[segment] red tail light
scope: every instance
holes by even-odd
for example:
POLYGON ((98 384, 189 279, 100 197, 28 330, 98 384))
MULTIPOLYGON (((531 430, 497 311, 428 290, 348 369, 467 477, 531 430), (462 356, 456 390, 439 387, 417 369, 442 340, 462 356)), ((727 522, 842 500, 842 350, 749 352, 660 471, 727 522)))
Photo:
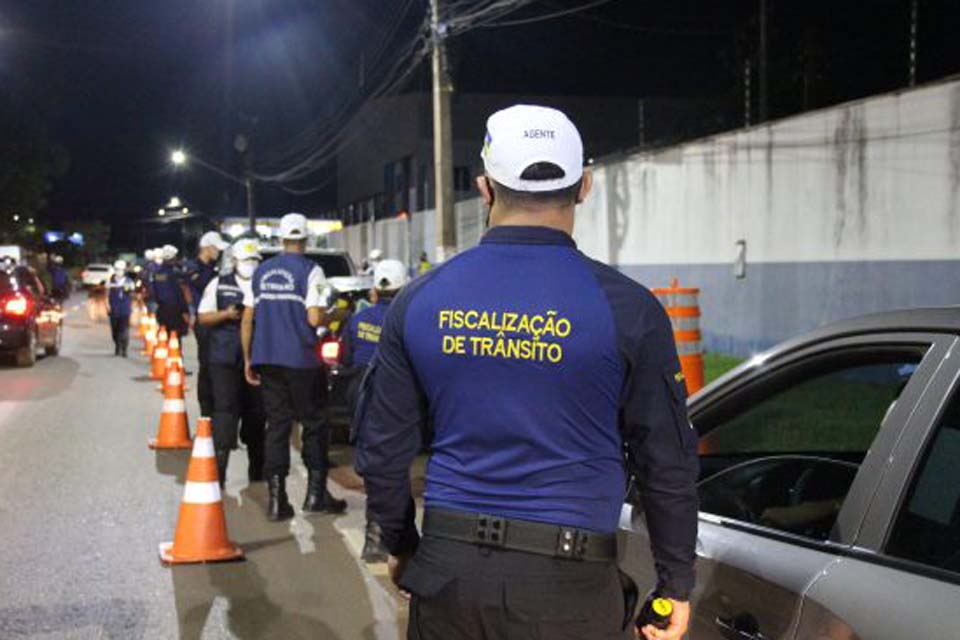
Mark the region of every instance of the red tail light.
POLYGON ((340 364, 341 346, 339 341, 335 340, 325 342, 321 344, 321 357, 325 364, 329 365, 340 364))
POLYGON ((27 316, 31 309, 31 300, 22 296, 14 296, 3 300, 2 307, 5 315, 8 315, 20 317, 27 316))

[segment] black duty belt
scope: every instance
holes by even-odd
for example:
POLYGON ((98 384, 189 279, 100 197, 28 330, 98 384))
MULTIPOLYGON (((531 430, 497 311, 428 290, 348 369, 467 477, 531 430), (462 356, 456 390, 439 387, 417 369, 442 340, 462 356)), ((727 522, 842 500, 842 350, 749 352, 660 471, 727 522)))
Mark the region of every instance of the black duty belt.
POLYGON ((426 535, 488 547, 499 548, 573 560, 600 562, 615 560, 617 556, 617 542, 615 534, 597 532, 570 527, 505 518, 484 514, 434 509, 428 509, 424 516, 423 530, 426 535))

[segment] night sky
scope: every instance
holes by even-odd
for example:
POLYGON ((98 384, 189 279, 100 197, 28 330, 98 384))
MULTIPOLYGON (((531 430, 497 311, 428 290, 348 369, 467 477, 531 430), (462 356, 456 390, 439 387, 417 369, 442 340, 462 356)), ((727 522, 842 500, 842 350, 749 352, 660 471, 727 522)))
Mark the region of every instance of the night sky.
MULTIPOLYGON (((56 181, 46 215, 51 220, 80 217, 117 221, 145 218, 176 192, 195 208, 217 214, 243 213, 242 191, 198 167, 175 173, 167 163, 169 149, 182 145, 209 161, 239 174, 239 157, 231 142, 242 131, 253 140, 255 170, 279 170, 307 127, 364 98, 358 84, 361 52, 369 63, 381 45, 386 53, 366 71, 370 83, 386 70, 393 54, 414 37, 428 1, 412 0, 402 20, 391 19, 407 0, 12 0, 0 5, 0 97, 41 125, 52 142, 62 146, 70 157, 70 171, 56 181)), ((743 58, 756 53, 757 0, 614 0, 579 14, 527 25, 476 29, 455 38, 450 46, 458 92, 507 92, 690 98, 706 104, 714 130, 741 123, 743 58)), ((811 0, 803 1, 769 0, 770 116, 778 117, 906 85, 909 0, 811 0)), ((960 72, 960 1, 920 0, 920 82, 960 72)), ((272 186, 257 191, 262 213, 278 213, 295 208, 314 213, 333 204, 330 188, 299 198, 272 186)), ((504 19, 523 19, 584 4, 587 0, 543 0, 504 19)), ((422 67, 406 84, 405 89, 429 88, 429 77, 422 67)), ((324 180, 323 171, 293 187, 310 187, 324 180)), ((473 2, 458 0, 453 7, 463 10, 473 2)))

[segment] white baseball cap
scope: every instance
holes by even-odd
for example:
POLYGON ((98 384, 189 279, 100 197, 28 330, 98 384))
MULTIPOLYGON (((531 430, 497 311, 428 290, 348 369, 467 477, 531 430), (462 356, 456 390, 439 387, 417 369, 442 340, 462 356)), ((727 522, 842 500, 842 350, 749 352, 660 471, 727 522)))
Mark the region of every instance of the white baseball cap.
POLYGON ((383 255, 383 251, 379 248, 375 248, 370 251, 368 256, 368 260, 373 261, 378 261, 382 259, 383 255))
POLYGON ((211 246, 216 248, 220 251, 225 250, 230 244, 223 240, 223 239, 219 233, 215 231, 208 231, 200 238, 199 245, 200 248, 210 247, 211 246))
POLYGON ((401 261, 392 259, 386 259, 378 262, 375 268, 373 277, 374 285, 378 290, 389 291, 397 290, 405 285, 407 281, 407 271, 404 265, 401 261))
POLYGON ((178 250, 175 246, 167 244, 163 246, 161 250, 163 259, 167 260, 171 260, 175 258, 178 254, 178 250))
POLYGON ((281 218, 280 222, 279 235, 282 240, 303 240, 307 238, 307 220, 304 215, 297 213, 288 213, 281 218))
POLYGON ((235 261, 240 261, 252 259, 261 259, 259 242, 255 239, 249 238, 244 238, 235 242, 231 247, 231 252, 235 261))
POLYGON ((559 190, 576 184, 583 176, 583 144, 578 129, 563 112, 552 108, 530 105, 516 105, 492 114, 487 121, 487 130, 481 155, 487 175, 498 183, 510 189, 523 192, 539 192, 559 190), (552 180, 525 180, 520 177, 527 168, 536 163, 551 163, 563 169, 564 177, 552 180))
POLYGON ((114 262, 113 266, 115 271, 122 272, 126 271, 127 265, 126 261, 122 260, 123 259, 119 259, 114 262))

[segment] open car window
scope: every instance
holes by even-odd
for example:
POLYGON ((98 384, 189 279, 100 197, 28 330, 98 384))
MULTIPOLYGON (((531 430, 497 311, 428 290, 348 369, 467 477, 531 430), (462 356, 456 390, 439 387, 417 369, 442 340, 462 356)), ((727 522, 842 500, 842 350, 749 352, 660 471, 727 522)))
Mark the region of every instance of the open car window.
POLYGON ((699 486, 702 512, 764 526, 820 540, 827 539, 860 465, 884 420, 912 376, 924 354, 924 347, 885 346, 853 349, 820 355, 785 369, 769 373, 697 416, 694 422, 701 435, 700 444, 702 474, 699 486))

